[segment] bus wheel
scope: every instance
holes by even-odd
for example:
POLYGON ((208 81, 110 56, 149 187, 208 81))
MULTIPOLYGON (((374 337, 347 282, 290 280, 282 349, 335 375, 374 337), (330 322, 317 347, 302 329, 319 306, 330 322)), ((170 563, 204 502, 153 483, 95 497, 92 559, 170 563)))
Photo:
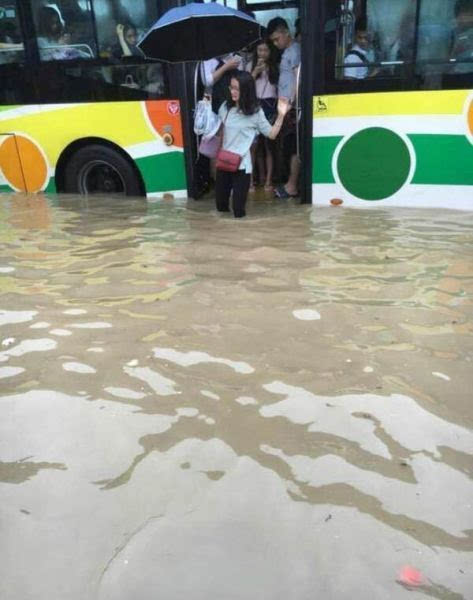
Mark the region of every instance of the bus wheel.
POLYGON ((67 164, 64 175, 65 193, 94 194, 121 194, 129 196, 142 196, 143 192, 138 175, 129 161, 114 149, 99 145, 91 145, 79 149, 72 157, 67 164))

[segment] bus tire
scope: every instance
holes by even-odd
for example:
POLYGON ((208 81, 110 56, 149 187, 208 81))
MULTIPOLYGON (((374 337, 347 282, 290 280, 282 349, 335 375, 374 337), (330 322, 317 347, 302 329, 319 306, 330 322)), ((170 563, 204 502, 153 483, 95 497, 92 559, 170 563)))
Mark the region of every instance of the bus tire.
POLYGON ((131 161, 112 148, 102 145, 96 144, 83 147, 73 154, 66 165, 64 175, 64 185, 66 193, 86 194, 122 194, 128 196, 143 196, 143 191, 139 175, 131 161))

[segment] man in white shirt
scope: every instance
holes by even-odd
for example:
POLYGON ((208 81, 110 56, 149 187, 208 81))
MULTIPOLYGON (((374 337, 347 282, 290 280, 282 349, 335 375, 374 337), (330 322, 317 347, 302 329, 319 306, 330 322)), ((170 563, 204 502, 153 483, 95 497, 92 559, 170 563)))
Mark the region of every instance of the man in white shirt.
POLYGON ((375 71, 370 70, 370 64, 374 62, 374 52, 371 45, 370 36, 367 29, 367 22, 365 18, 360 18, 356 21, 355 32, 355 42, 351 49, 346 53, 344 64, 344 79, 364 79, 375 74, 375 71))
MULTIPOLYGON (((280 66, 280 74, 278 84, 278 98, 284 98, 293 104, 296 94, 297 79, 296 73, 301 61, 301 51, 300 44, 292 38, 286 21, 279 16, 268 22, 267 35, 277 49, 283 51, 280 66)), ((300 170, 300 161, 296 151, 296 129, 298 125, 296 111, 292 110, 286 117, 286 122, 291 123, 288 133, 284 138, 285 151, 290 157, 290 171, 287 183, 276 188, 275 195, 279 198, 290 198, 298 195, 298 182, 300 170)))

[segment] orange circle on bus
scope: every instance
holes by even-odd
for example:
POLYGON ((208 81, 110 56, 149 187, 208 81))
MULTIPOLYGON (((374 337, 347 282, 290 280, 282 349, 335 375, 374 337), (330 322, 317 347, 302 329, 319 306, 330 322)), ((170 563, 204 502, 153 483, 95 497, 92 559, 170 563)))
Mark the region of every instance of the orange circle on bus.
POLYGON ((0 147, 0 168, 8 182, 13 188, 19 191, 32 192, 36 192, 42 189, 46 182, 48 174, 48 167, 45 159, 40 149, 36 143, 21 135, 13 135, 6 138, 0 147))
POLYGON ((174 145, 178 147, 183 147, 183 140, 180 109, 178 101, 155 101, 145 101, 146 110, 150 123, 158 134, 162 137, 166 134, 172 134, 174 145))

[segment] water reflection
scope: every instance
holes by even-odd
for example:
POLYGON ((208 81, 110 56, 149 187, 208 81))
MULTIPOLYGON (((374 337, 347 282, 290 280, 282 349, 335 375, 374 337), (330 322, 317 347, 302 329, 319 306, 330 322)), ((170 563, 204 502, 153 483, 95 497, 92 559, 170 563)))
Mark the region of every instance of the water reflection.
POLYGON ((473 585, 471 554, 473 550, 471 364, 473 353, 473 216, 465 213, 398 210, 361 211, 256 203, 244 224, 218 215, 205 203, 4 196, 1 204, 0 253, 0 494, 10 516, 9 535, 10 556, 0 568, 1 579, 13 598, 28 597, 16 574, 15 557, 23 554, 40 599, 51 597, 50 580, 70 598, 152 598, 158 584, 165 598, 252 598, 258 588, 261 598, 402 598, 406 591, 396 583, 396 568, 414 561, 432 581, 425 593, 438 598, 465 598, 473 585), (22 522, 34 515, 37 524, 56 523, 52 530, 35 529, 36 543, 28 547, 22 522), (39 558, 47 547, 67 578, 39 558), (345 587, 340 587, 340 560, 346 568, 345 587), (80 556, 81 569, 68 569, 80 556))

